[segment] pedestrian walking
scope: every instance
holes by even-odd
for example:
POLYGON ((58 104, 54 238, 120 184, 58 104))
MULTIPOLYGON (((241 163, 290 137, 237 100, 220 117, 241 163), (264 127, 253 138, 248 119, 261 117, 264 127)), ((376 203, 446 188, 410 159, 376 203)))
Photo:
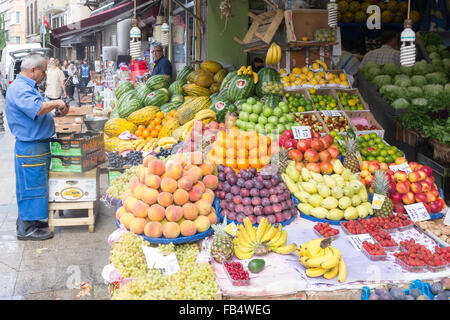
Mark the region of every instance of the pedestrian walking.
POLYGON ((59 60, 55 59, 49 67, 47 71, 46 86, 45 95, 48 99, 53 100, 57 100, 62 98, 60 97, 66 98, 67 94, 66 95, 65 77, 63 72, 60 67, 59 60))
POLYGON ((78 80, 77 69, 74 62, 70 62, 67 68, 67 71, 68 77, 66 81, 66 91, 68 96, 70 100, 73 100, 74 96, 75 88, 78 84, 78 80))
POLYGON ((80 86, 84 88, 87 87, 88 84, 90 80, 90 67, 86 59, 85 58, 82 65, 80 65, 79 70, 80 86))
POLYGON ((47 64, 46 58, 39 54, 30 54, 22 60, 21 71, 9 87, 6 95, 5 106, 5 113, 11 133, 15 136, 15 161, 16 193, 18 209, 17 228, 17 239, 22 240, 45 240, 53 237, 53 233, 48 230, 48 223, 41 221, 48 217, 48 174, 51 156, 50 147, 50 137, 54 136, 55 126, 52 111, 58 108, 60 116, 66 115, 69 109, 63 100, 57 100, 45 101, 38 90, 38 86, 46 76, 47 64))

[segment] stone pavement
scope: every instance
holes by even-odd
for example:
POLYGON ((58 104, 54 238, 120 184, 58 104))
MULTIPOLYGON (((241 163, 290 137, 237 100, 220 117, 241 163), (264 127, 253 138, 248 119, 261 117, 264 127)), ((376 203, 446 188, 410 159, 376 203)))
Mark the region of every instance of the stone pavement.
MULTIPOLYGON (((101 274, 103 267, 108 263, 110 248, 107 242, 108 235, 116 229, 114 218, 114 210, 107 208, 100 202, 93 233, 89 233, 87 226, 55 227, 54 238, 44 241, 18 241, 16 237, 16 230, 17 208, 15 190, 14 161, 14 138, 9 131, 5 118, 5 133, 0 135, 0 284, 0 300, 98 300, 109 299, 108 287, 104 283, 101 274), (78 283, 85 282, 92 286, 90 296, 76 297, 80 290, 78 283)), ((85 211, 64 211, 64 216, 86 216, 85 211)), ((107 187, 107 176, 102 174, 100 178, 101 195, 107 187)), ((0 95, 0 111, 4 111, 4 97, 0 95)))

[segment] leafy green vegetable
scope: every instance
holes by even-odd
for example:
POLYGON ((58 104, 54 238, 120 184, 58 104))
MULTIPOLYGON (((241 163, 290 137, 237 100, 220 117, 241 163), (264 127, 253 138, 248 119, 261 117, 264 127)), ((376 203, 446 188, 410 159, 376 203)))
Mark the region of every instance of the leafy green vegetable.
POLYGON ((392 103, 392 107, 396 109, 405 109, 409 107, 409 102, 404 98, 398 98, 392 103))
POLYGON ((418 129, 431 122, 431 119, 428 117, 426 109, 422 108, 423 107, 411 105, 406 111, 401 114, 398 118, 399 123, 405 128, 410 129, 418 129))
POLYGON ((426 47, 430 45, 437 46, 441 45, 443 42, 442 38, 441 37, 438 33, 431 32, 427 32, 427 33, 421 35, 421 38, 425 46, 426 47))
POLYGON ((368 81, 372 81, 375 77, 381 74, 381 69, 377 66, 373 67, 372 67, 366 70, 365 73, 363 73, 365 77, 368 81))
POLYGON ((376 88, 381 88, 382 86, 387 84, 391 84, 392 78, 391 80, 391 76, 387 75, 379 75, 375 77, 372 82, 373 83, 378 87, 376 88))
POLYGON ((379 91, 380 95, 381 95, 390 103, 391 103, 397 99, 397 98, 404 97, 407 93, 406 89, 402 87, 397 86, 388 84, 381 87, 379 91))
POLYGON ((446 120, 442 119, 438 119, 429 124, 425 124, 422 128, 422 131, 425 136, 428 137, 437 139, 440 143, 447 145, 450 145, 450 119, 448 116, 446 120))
POLYGON ((441 60, 441 57, 439 53, 437 52, 433 52, 429 54, 430 59, 433 60, 438 59, 436 60, 441 60))
POLYGON ((389 62, 382 65, 381 69, 382 73, 387 75, 394 76, 400 73, 400 69, 395 63, 389 62))
POLYGON ((434 53, 438 50, 437 49, 436 45, 430 44, 426 46, 426 49, 429 54, 434 53))
POLYGON ((428 84, 422 87, 425 95, 427 98, 432 97, 436 97, 442 94, 443 92, 443 88, 444 88, 442 84, 428 84))
POLYGON ((415 75, 411 77, 411 81, 413 86, 423 86, 427 84, 427 80, 426 80, 425 76, 421 75, 415 75))
POLYGON ((423 91, 421 87, 415 86, 411 86, 407 88, 407 98, 411 100, 415 98, 418 98, 423 96, 423 91))
POLYGON ((394 85, 401 87, 407 87, 411 86, 412 83, 410 79, 406 77, 404 78, 398 78, 398 79, 394 81, 394 85))
POLYGON ((425 60, 421 60, 421 61, 416 62, 413 67, 413 73, 416 75, 425 75, 430 72, 430 71, 432 68, 432 66, 428 64, 425 60))
POLYGON ((411 104, 415 107, 422 107, 423 110, 427 110, 424 108, 428 106, 428 100, 424 98, 414 98, 416 99, 412 99, 411 104))
POLYGON ((426 79, 429 84, 440 84, 445 85, 447 82, 447 77, 445 73, 443 72, 435 72, 425 75, 426 79))

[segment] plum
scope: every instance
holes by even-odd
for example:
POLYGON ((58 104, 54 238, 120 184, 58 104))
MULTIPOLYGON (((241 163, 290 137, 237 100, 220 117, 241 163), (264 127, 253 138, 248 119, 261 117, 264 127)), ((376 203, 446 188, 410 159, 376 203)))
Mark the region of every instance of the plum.
POLYGON ((254 209, 253 206, 249 205, 248 206, 244 206, 244 214, 248 216, 248 215, 252 215, 254 213, 254 209))
POLYGON ((383 293, 380 297, 379 295, 380 300, 393 300, 393 297, 388 293, 383 293))
POLYGON ((439 293, 443 292, 443 287, 442 283, 438 282, 431 284, 431 292, 435 295, 439 294, 439 293))
POLYGON ((240 193, 242 197, 248 197, 250 196, 250 192, 249 189, 243 188, 241 189, 241 193, 240 193))
POLYGON ((264 188, 264 183, 259 181, 255 181, 255 182, 254 184, 257 189, 260 190, 264 188))
POLYGON ((259 192, 260 196, 264 198, 265 197, 267 197, 267 199, 270 195, 270 193, 268 189, 261 189, 259 192))
POLYGON ((235 212, 238 213, 244 213, 244 205, 240 204, 239 204, 235 206, 235 212))
POLYGON ((264 207, 270 206, 271 204, 270 200, 268 199, 270 198, 262 198, 261 201, 261 205, 264 207))
POLYGON ((285 210, 283 213, 284 220, 288 220, 292 218, 292 214, 290 210, 285 210))
POLYGON ((241 190, 239 187, 234 185, 234 186, 231 187, 230 192, 235 195, 239 195, 240 194, 240 190, 241 190))
POLYGON ((269 206, 263 206, 263 213, 267 215, 269 215, 273 213, 273 209, 271 205, 267 205, 269 206))
POLYGON ((290 198, 286 200, 286 202, 290 208, 293 207, 294 207, 294 203, 290 197, 288 197, 290 198))
POLYGON ((217 167, 218 172, 223 172, 225 169, 226 168, 224 164, 219 164, 217 167))
POLYGON ((226 202, 226 207, 229 211, 233 211, 235 210, 235 206, 237 206, 233 203, 235 202, 226 202))
POLYGON ((252 175, 255 176, 257 173, 257 169, 253 167, 251 167, 248 172, 252 175))
POLYGON ((276 219, 274 215, 270 214, 272 215, 267 215, 267 219, 269 224, 273 224, 276 223, 276 219))
POLYGON ((231 175, 227 175, 227 179, 226 179, 229 183, 231 185, 236 185, 237 181, 237 177, 235 175, 229 174, 231 175))
POLYGON ((280 202, 280 204, 283 212, 284 211, 287 209, 288 209, 288 207, 287 203, 283 201, 284 202, 280 202))
POLYGON ((225 200, 221 200, 219 203, 220 207, 223 208, 228 208, 228 202, 225 200))
POLYGON ((236 221, 239 221, 237 222, 242 223, 244 218, 247 217, 242 213, 238 213, 236 216, 236 221))
POLYGON ((221 188, 222 190, 226 192, 230 192, 231 188, 231 186, 228 182, 224 182, 223 184, 223 188, 221 188))
POLYGON ((227 193, 224 191, 220 191, 223 193, 224 197, 221 199, 225 199, 227 201, 232 201, 234 197, 235 196, 231 193, 227 193))
POLYGON ((253 197, 251 201, 252 205, 257 206, 261 205, 261 198, 257 197, 253 197))
POLYGON ((230 219, 232 218, 229 218, 229 217, 231 213, 228 209, 224 208, 226 209, 223 209, 221 214, 224 216, 226 216, 230 219))
POLYGON ((276 187, 273 186, 269 188, 269 193, 272 195, 277 195, 276 187))
POLYGON ((247 180, 246 182, 245 180, 244 187, 250 190, 251 189, 254 187, 254 182, 251 180, 247 180))
POLYGON ((236 184, 238 186, 242 188, 244 187, 245 181, 243 178, 238 178, 236 184))
POLYGON ((253 213, 257 216, 263 216, 263 207, 259 205, 257 207, 256 205, 253 209, 253 213))
POLYGON ((389 292, 389 293, 393 298, 395 300, 405 300, 405 293, 401 288, 397 287, 393 287, 389 292))
POLYGON ((260 195, 260 193, 258 189, 257 188, 253 188, 251 189, 250 190, 250 196, 255 197, 261 196, 260 195))
POLYGON ((276 213, 275 216, 276 222, 281 223, 283 220, 284 222, 284 219, 283 214, 279 213, 276 213))
POLYGON ((384 293, 388 293, 387 289, 384 287, 379 287, 381 288, 377 288, 376 287, 375 292, 378 296, 380 296, 384 293))
POLYGON ((273 212, 278 213, 282 211, 282 208, 280 204, 276 203, 272 205, 273 211, 273 212))
POLYGON ((274 186, 278 185, 279 181, 279 180, 273 177, 272 177, 270 181, 271 181, 272 185, 274 186))
POLYGON ((230 221, 231 220, 235 221, 236 219, 236 214, 233 210, 233 212, 229 212, 227 215, 227 217, 230 221))
POLYGON ((264 182, 264 178, 260 175, 258 175, 255 179, 255 183, 257 181, 263 183, 264 182))
POLYGON ((252 215, 248 215, 248 217, 252 224, 256 224, 257 223, 257 219, 256 216, 252 215))
POLYGON ((263 183, 265 188, 270 189, 272 186, 272 184, 270 180, 264 180, 264 181, 263 183))
POLYGON ((242 197, 239 195, 237 195, 233 197, 233 202, 237 205, 242 203, 242 197))
POLYGON ((257 216, 256 220, 257 218, 257 224, 260 224, 262 220, 264 217, 265 216, 259 215, 261 216, 257 216))
POLYGON ((244 197, 242 200, 242 204, 245 206, 247 206, 251 205, 251 198, 249 197, 244 197))
POLYGON ((272 194, 269 198, 270 202, 273 204, 275 204, 279 202, 279 200, 277 196, 278 195, 274 195, 272 194))
POLYGON ((442 292, 438 294, 434 297, 434 300, 449 300, 449 298, 446 293, 442 292))
POLYGON ((218 194, 216 195, 218 199, 224 199, 226 200, 227 193, 224 191, 218 191, 218 194))
POLYGON ((219 170, 218 175, 218 179, 221 183, 222 182, 226 181, 226 174, 224 172, 220 172, 219 170))

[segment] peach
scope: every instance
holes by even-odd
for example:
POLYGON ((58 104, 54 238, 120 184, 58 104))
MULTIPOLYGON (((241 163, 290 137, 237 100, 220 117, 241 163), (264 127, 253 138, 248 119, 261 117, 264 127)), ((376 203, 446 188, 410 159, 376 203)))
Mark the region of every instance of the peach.
POLYGON ((169 221, 162 226, 162 231, 163 235, 167 238, 177 238, 180 234, 180 226, 175 222, 171 222, 169 221))
POLYGON ((195 220, 197 217, 199 212, 198 208, 195 204, 188 202, 182 206, 183 211, 183 215, 185 219, 191 220, 195 220))
POLYGON ((206 189, 205 185, 202 181, 198 181, 194 186, 195 188, 195 186, 199 187, 202 191, 202 193, 204 193, 206 189))
POLYGON ((122 195, 121 199, 122 201, 122 203, 124 203, 127 197, 128 198, 130 196, 132 196, 131 189, 127 189, 122 195))
POLYGON ((407 194, 405 193, 409 192, 409 188, 407 184, 406 185, 406 181, 402 182, 398 182, 396 185, 396 191, 401 194, 407 194))
POLYGON ((187 171, 189 172, 193 172, 197 176, 197 180, 200 181, 203 177, 203 173, 201 168, 197 166, 193 166, 187 171))
POLYGON ((150 238, 160 238, 162 235, 162 224, 159 222, 150 222, 146 224, 144 230, 144 235, 150 238))
POLYGON ((195 235, 197 231, 197 227, 195 223, 192 221, 188 220, 184 220, 183 222, 179 224, 180 228, 180 232, 182 236, 187 237, 195 235))
POLYGON ((192 183, 192 185, 196 184, 198 181, 198 179, 197 174, 196 174, 192 171, 187 170, 187 171, 185 170, 183 174, 183 177, 188 177, 192 183))
POLYGON ((422 191, 426 193, 427 192, 432 190, 433 186, 431 183, 425 181, 421 181, 423 182, 420 182, 422 186, 422 191))
POLYGON ((143 201, 147 204, 150 205, 154 204, 157 202, 157 198, 159 194, 158 190, 151 188, 145 188, 143 192, 142 191, 141 200, 143 201))
POLYGON ((122 214, 127 212, 124 206, 122 206, 118 208, 115 215, 117 220, 121 221, 120 220, 120 218, 122 214))
POLYGON ((146 224, 146 220, 143 218, 134 217, 136 218, 132 219, 129 226, 130 226, 130 231, 135 233, 136 234, 142 234, 144 233, 144 229, 146 224))
POLYGON ((167 220, 172 222, 176 222, 182 218, 183 216, 183 211, 182 207, 174 205, 169 205, 165 210, 165 216, 167 220))
POLYGON ((410 188, 412 192, 417 193, 421 193, 422 191, 422 187, 421 183, 417 182, 413 182, 415 183, 412 183, 410 188))
POLYGON ((167 192, 160 192, 157 198, 158 205, 159 204, 165 208, 173 204, 173 196, 171 193, 167 192))
POLYGON ((136 170, 136 177, 139 177, 142 171, 146 171, 146 170, 143 165, 139 165, 136 170))
POLYGON ((198 216, 194 221, 195 224, 197 228, 197 232, 199 232, 199 233, 207 231, 210 227, 210 220, 205 216, 198 216))
POLYGON ((129 184, 130 184, 131 193, 132 192, 134 192, 134 189, 141 183, 138 177, 137 176, 133 176, 130 180, 129 184))
POLYGON ((151 160, 158 159, 154 156, 152 155, 147 155, 143 160, 143 167, 148 168, 148 165, 151 160))
POLYGON ((127 229, 129 229, 130 225, 130 222, 135 218, 133 214, 128 212, 126 212, 122 214, 119 221, 120 221, 120 224, 125 225, 123 226, 127 229))
POLYGON ((133 204, 132 211, 131 211, 134 215, 135 217, 142 218, 146 217, 148 214, 149 207, 146 203, 141 200, 139 200, 133 204))
POLYGON ((191 202, 195 202, 201 199, 201 198, 203 194, 202 189, 201 191, 200 187, 194 186, 189 192, 189 199, 191 202))
POLYGON ((158 221, 158 222, 162 221, 165 217, 165 208, 158 204, 153 204, 153 205, 149 207, 148 214, 148 218, 152 221, 158 221))
POLYGON ((212 206, 211 205, 207 200, 202 200, 200 199, 195 203, 199 210, 199 215, 208 215, 211 211, 212 206))
POLYGON ((429 191, 425 193, 427 197, 427 203, 433 202, 436 201, 437 197, 436 199, 435 193, 434 195, 431 191, 429 191))
POLYGON ((159 189, 161 181, 161 180, 160 176, 153 174, 147 174, 146 178, 145 179, 145 185, 151 188, 155 189, 159 189))
POLYGON ((183 189, 187 191, 189 191, 191 190, 193 186, 193 182, 190 178, 189 176, 184 176, 177 180, 177 185, 179 189, 183 189))
POLYGON ((412 183, 414 183, 420 181, 420 177, 421 178, 418 172, 410 172, 408 175, 408 180, 412 183))
POLYGON ((186 190, 182 189, 178 189, 174 192, 173 196, 174 202, 177 205, 183 205, 189 201, 189 194, 186 190))
POLYGON ((395 172, 393 178, 394 178, 396 182, 403 182, 407 180, 407 175, 405 171, 402 171, 400 170, 395 172))
POLYGON ((211 225, 217 223, 217 216, 215 211, 213 207, 211 211, 207 216, 207 217, 209 220, 211 225))
POLYGON ((206 188, 206 189, 201 198, 202 199, 206 200, 211 204, 213 204, 215 197, 215 196, 214 192, 210 189, 206 188))
POLYGON ((165 165, 164 161, 157 159, 151 159, 148 163, 148 172, 151 174, 161 175, 164 174, 165 170, 165 165))
POLYGON ((205 162, 199 166, 202 171, 203 175, 203 176, 212 175, 214 172, 214 165, 210 162, 205 162))
POLYGON ((173 193, 177 190, 178 186, 177 181, 174 179, 169 177, 165 177, 163 178, 162 178, 160 186, 162 191, 165 192, 173 193))
POLYGON ((203 178, 203 182, 207 189, 208 188, 212 190, 216 190, 218 186, 218 179, 216 176, 212 175, 207 175, 203 178))
POLYGON ((124 200, 123 204, 125 207, 126 211, 131 213, 134 205, 134 204, 139 200, 132 196, 129 196, 124 200))
POLYGON ((415 202, 415 198, 414 193, 410 192, 406 192, 408 193, 402 195, 402 200, 403 204, 407 205, 412 204, 415 202))
POLYGON ((166 167, 166 171, 167 177, 177 180, 182 176, 183 171, 183 167, 178 163, 170 162, 172 163, 167 164, 166 167))
POLYGON ((141 200, 142 198, 142 193, 144 189, 145 188, 147 187, 143 184, 140 184, 134 188, 133 195, 136 199, 141 200))
POLYGON ((140 183, 145 184, 145 181, 148 174, 147 170, 145 170, 147 169, 143 170, 138 174, 140 175, 136 175, 138 178, 140 183))

